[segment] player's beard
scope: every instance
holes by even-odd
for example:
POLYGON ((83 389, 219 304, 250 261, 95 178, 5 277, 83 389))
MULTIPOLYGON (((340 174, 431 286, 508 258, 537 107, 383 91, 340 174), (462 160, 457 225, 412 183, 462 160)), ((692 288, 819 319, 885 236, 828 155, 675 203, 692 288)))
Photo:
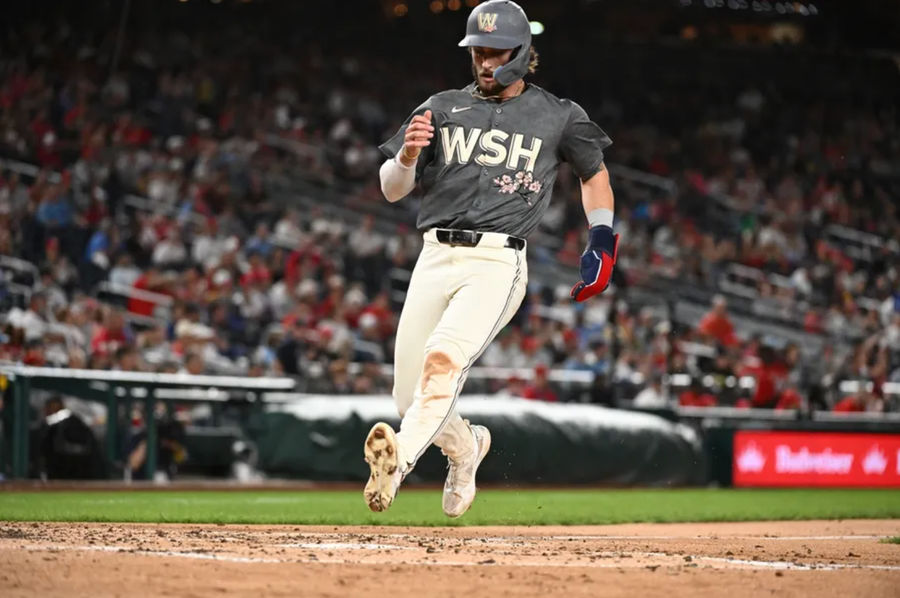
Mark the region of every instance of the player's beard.
POLYGON ((482 84, 476 67, 473 61, 471 65, 472 73, 476 83, 483 96, 498 96, 507 86, 501 84, 495 79, 493 80, 493 84, 488 85, 486 89, 482 84))

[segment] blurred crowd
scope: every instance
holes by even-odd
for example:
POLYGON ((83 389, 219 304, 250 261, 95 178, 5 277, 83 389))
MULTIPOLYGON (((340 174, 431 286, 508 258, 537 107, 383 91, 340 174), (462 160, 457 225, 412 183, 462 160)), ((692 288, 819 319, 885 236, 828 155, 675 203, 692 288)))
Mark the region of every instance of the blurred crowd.
MULTIPOLYGON (((377 199, 378 142, 389 136, 412 108, 437 89, 465 84, 465 57, 419 78, 400 77, 387 59, 352 46, 341 48, 232 28, 137 35, 124 46, 117 71, 109 71, 114 35, 79 35, 66 26, 34 25, 7 35, 0 58, 0 156, 37 166, 33 173, 10 167, 0 169, 0 254, 27 261, 4 264, 0 292, 4 326, 0 359, 28 364, 143 371, 295 376, 309 392, 372 394, 390 392, 393 331, 422 238, 407 225, 366 216, 340 219, 324 209, 301 209, 272 192, 269 179, 297 176, 343 190, 352 206, 377 199)), ((536 279, 521 310, 479 361, 485 368, 520 368, 469 382, 471 388, 544 400, 583 400, 648 407, 721 405, 885 410, 884 383, 900 381, 900 191, 897 69, 884 80, 869 77, 883 66, 868 64, 851 76, 868 82, 855 96, 848 81, 834 82, 849 66, 820 67, 804 86, 795 82, 804 60, 777 55, 710 62, 676 80, 664 73, 666 62, 642 69, 639 52, 606 73, 609 85, 584 91, 560 74, 546 75, 547 88, 577 98, 614 139, 609 158, 668 184, 617 183, 617 229, 623 237, 615 291, 582 306, 570 302, 567 289, 536 279), (707 315, 695 323, 677 322, 672 313, 626 300, 627 290, 663 279, 710 290, 707 315), (741 303, 714 293, 735 290, 722 282, 740 286, 748 315, 827 339, 821 358, 809 360, 798 345, 743 331, 731 311, 741 303), (844 379, 871 383, 854 393, 825 392, 844 379), (745 75, 761 63, 781 65, 754 79, 745 75)), ((541 231, 558 263, 574 267, 584 244, 584 218, 574 178, 562 175, 541 231)), ((547 50, 546 63, 567 58, 564 50, 547 50)))

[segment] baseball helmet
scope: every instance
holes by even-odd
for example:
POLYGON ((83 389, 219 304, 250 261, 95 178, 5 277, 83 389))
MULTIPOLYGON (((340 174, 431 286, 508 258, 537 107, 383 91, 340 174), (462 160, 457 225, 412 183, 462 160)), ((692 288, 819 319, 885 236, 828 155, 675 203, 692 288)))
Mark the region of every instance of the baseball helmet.
POLYGON ((496 69, 493 74, 494 79, 501 85, 506 86, 527 75, 530 59, 531 33, 529 20, 521 7, 510 0, 490 0, 479 5, 473 10, 468 18, 465 37, 458 44, 462 47, 472 47, 477 46, 498 49, 515 49, 509 62, 496 69))

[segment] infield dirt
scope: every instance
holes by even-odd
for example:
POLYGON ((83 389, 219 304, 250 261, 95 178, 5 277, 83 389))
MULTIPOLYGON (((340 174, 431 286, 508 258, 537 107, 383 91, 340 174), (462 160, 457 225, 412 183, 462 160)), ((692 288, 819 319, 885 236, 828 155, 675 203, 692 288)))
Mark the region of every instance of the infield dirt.
POLYGON ((0 595, 5 597, 44 596, 208 596, 212 595, 317 596, 637 596, 727 596, 731 598, 777 594, 781 596, 900 596, 900 545, 878 542, 883 537, 900 535, 900 521, 848 520, 844 521, 618 525, 614 526, 431 528, 31 523, 0 523, 0 595))

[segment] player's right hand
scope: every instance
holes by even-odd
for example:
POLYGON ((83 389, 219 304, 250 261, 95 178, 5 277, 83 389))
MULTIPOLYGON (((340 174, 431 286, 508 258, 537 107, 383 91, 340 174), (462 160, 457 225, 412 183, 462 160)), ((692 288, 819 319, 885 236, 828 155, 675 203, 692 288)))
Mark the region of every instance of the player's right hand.
POLYGON ((423 148, 431 144, 431 139, 434 135, 434 127, 431 123, 432 119, 432 112, 429 108, 423 115, 417 115, 412 118, 405 132, 404 143, 403 149, 401 153, 401 157, 405 157, 411 160, 416 160, 423 148))

